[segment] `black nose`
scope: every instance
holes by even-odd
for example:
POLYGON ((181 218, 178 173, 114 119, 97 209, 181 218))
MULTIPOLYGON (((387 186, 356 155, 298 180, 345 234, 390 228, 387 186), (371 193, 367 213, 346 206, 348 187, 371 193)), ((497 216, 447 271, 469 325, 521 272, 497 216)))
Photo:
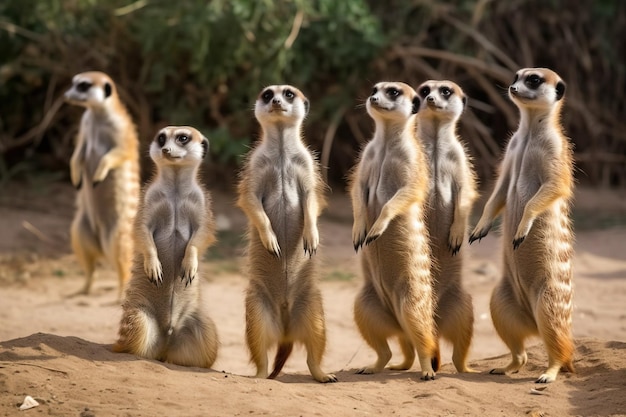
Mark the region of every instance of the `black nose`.
POLYGON ((164 147, 163 149, 162 147, 162 152, 165 154, 169 154, 171 153, 171 149, 169 148, 164 147))
POLYGON ((428 102, 433 102, 435 101, 433 96, 428 96, 427 99, 428 102))
POLYGON ((513 86, 512 84, 509 88, 510 91, 512 92, 516 92, 518 91, 517 87, 513 86))
POLYGON ((277 98, 274 98, 272 101, 272 103, 277 105, 280 104, 281 104, 281 100, 277 98))
POLYGON ((374 103, 378 102, 378 98, 374 96, 371 96, 370 98, 370 102, 374 103))

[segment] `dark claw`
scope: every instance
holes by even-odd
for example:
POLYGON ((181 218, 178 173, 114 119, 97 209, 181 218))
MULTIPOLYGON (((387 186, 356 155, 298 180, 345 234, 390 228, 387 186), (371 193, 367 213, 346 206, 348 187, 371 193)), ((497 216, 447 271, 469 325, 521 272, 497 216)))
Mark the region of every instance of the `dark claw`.
POLYGON ((548 381, 544 378, 538 378, 535 382, 535 383, 540 384, 548 383, 546 382, 548 381))
POLYGON ((375 236, 370 236, 366 238, 365 244, 368 245, 372 242, 376 240, 380 235, 373 235, 375 236))
POLYGON ((478 240, 480 242, 482 238, 486 236, 488 233, 488 231, 482 232, 484 231, 480 231, 478 235, 476 235, 472 234, 469 239, 469 244, 471 245, 474 241, 478 240))
POLYGON ((448 247, 454 257, 460 250, 461 244, 454 246, 448 245, 448 247))
POLYGON ((355 372, 355 374, 363 374, 365 370, 364 368, 362 369, 360 369, 355 372))
POLYGON ((496 369, 495 368, 491 370, 490 369, 489 374, 495 374, 496 369))
POLYGON ((103 181, 94 181, 92 184, 93 188, 95 188, 103 181))
POLYGON ((431 380, 435 380, 435 376, 430 376, 426 375, 426 376, 421 378, 421 379, 426 381, 431 380))
POLYGON ((334 383, 338 382, 338 380, 336 376, 333 376, 333 377, 329 379, 329 380, 325 382, 328 383, 334 383))
POLYGON ((514 240, 513 243, 514 250, 518 248, 525 239, 525 236, 522 237, 514 240))

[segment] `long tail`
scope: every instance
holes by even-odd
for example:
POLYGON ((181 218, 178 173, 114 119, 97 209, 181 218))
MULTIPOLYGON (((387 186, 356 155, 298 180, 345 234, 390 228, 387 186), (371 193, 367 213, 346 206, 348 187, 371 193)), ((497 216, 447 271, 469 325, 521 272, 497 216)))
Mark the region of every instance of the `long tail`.
POLYGON ((287 360, 291 353, 293 348, 293 342, 287 342, 283 343, 280 343, 277 350, 274 362, 274 369, 267 379, 272 379, 276 378, 282 369, 287 360))

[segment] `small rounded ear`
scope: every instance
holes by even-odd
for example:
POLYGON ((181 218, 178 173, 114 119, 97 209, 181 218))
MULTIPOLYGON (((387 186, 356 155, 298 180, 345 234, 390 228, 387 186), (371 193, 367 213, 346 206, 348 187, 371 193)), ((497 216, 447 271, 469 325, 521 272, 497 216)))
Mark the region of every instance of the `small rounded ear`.
POLYGON ((201 143, 203 148, 203 152, 202 157, 204 159, 208 153, 209 147, 209 143, 208 139, 204 136, 202 136, 201 143))
POLYGON ((421 102, 419 97, 417 96, 416 95, 413 99, 412 104, 412 114, 414 114, 418 113, 420 106, 421 102))
POLYGON ((308 99, 305 99, 304 102, 305 112, 305 116, 308 115, 309 110, 310 106, 310 103, 308 99))
POLYGON ((108 98, 112 93, 112 87, 107 81, 104 85, 105 98, 108 98))
POLYGON ((556 90, 556 99, 557 101, 561 99, 564 95, 566 87, 565 83, 561 81, 558 81, 555 88, 556 90))

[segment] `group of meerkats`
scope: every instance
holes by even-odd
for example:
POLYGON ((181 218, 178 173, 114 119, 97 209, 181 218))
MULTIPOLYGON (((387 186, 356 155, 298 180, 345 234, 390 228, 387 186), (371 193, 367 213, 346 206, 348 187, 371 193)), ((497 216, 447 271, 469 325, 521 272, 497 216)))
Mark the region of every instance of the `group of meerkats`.
MULTIPOLYGON (((466 362, 473 332, 473 303, 461 280, 468 218, 477 195, 475 176, 468 153, 456 134, 456 125, 468 101, 463 91, 455 82, 430 80, 416 88, 400 82, 377 82, 365 104, 376 129, 351 173, 349 187, 354 219, 352 237, 355 250, 360 250, 364 283, 354 303, 354 318, 363 338, 377 353, 377 362, 358 371, 364 375, 382 371, 392 357, 387 339, 397 337, 404 359, 389 369, 410 370, 417 352, 423 380, 433 380, 440 364, 439 336, 453 343, 453 361, 458 372, 475 372, 466 362)), ((113 350, 187 366, 211 367, 218 353, 217 328, 207 313, 198 281, 199 258, 216 239, 210 196, 199 182, 199 169, 210 142, 194 127, 172 126, 161 129, 150 143, 150 155, 156 166, 155 174, 140 193, 138 139, 129 114, 121 103, 112 80, 102 72, 76 74, 66 96, 68 102, 86 107, 71 162, 71 182, 78 188, 77 211, 71 229, 72 246, 88 277, 82 293, 89 293, 96 261, 103 257, 116 267, 120 283, 120 298, 127 283, 119 334, 113 350)), ((549 366, 536 382, 554 382, 561 367, 573 371, 571 258, 573 237, 569 213, 573 184, 572 150, 559 121, 566 85, 555 72, 544 68, 519 69, 507 92, 520 111, 520 125, 508 143, 493 192, 469 238, 469 244, 487 235, 497 215, 502 214, 503 276, 493 292, 490 307, 495 328, 512 353, 511 363, 490 373, 503 374, 517 371, 528 361, 523 340, 538 333, 548 352, 549 366)), ((255 115, 262 129, 261 139, 248 156, 240 175, 238 204, 248 218, 249 283, 245 301, 246 341, 259 378, 276 378, 291 353, 295 341, 305 344, 309 371, 318 382, 334 382, 338 379, 320 368, 326 342, 322 296, 315 279, 316 253, 319 243, 318 218, 325 205, 325 187, 316 158, 303 142, 302 127, 310 103, 299 89, 285 84, 263 88, 255 103, 255 115), (273 370, 269 372, 268 351, 277 347, 273 370)))

